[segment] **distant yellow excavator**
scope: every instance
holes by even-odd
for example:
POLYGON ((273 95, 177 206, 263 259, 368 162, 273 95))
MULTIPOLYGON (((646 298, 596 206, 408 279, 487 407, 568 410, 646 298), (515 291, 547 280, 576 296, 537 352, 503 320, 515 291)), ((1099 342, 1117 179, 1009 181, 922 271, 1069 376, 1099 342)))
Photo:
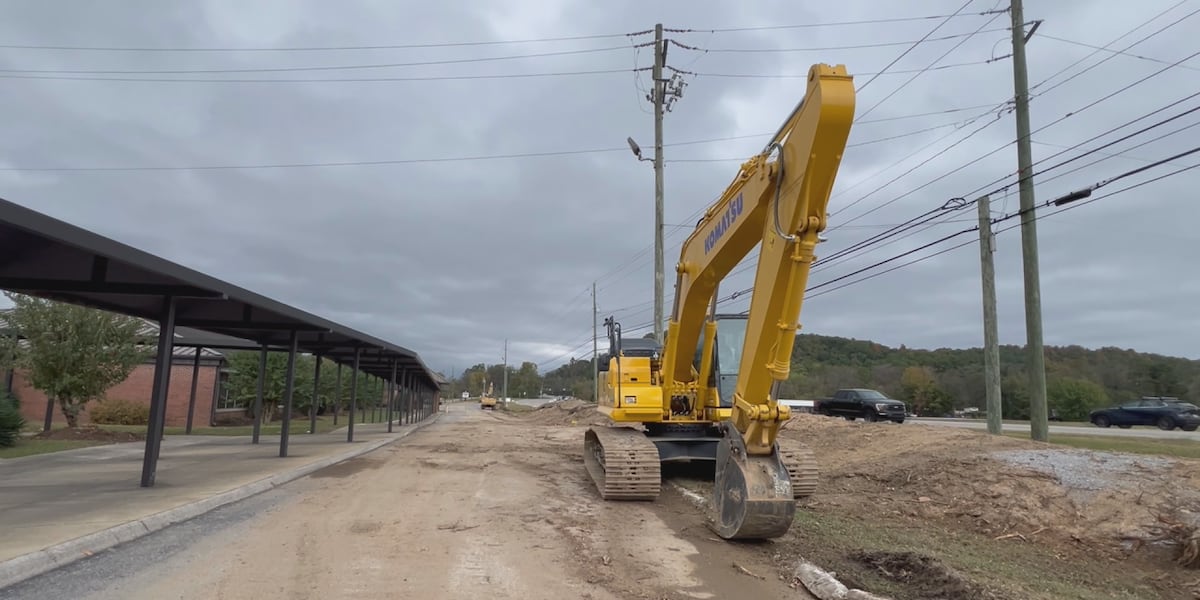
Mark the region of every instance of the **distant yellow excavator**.
POLYGON ((495 410, 498 401, 493 392, 493 386, 490 381, 487 386, 487 390, 480 395, 480 406, 481 410, 486 409, 490 409, 495 410))
POLYGON ((707 211, 681 249, 672 309, 664 346, 651 339, 622 339, 619 323, 608 317, 609 358, 599 362, 603 373, 598 409, 616 422, 616 426, 594 426, 585 431, 584 466, 605 500, 654 500, 660 492, 662 463, 674 461, 712 461, 715 467, 710 527, 724 539, 759 539, 783 536, 793 523, 796 498, 813 494, 817 481, 816 461, 806 448, 784 457, 777 441, 778 427, 790 417, 789 408, 777 402, 778 384, 789 377, 790 360, 814 250, 827 223, 827 206, 853 121, 855 106, 854 82, 843 65, 814 64, 809 70, 807 93, 762 152, 744 162, 731 185, 707 211), (760 248, 750 307, 744 315, 716 314, 718 284, 756 245, 760 248))

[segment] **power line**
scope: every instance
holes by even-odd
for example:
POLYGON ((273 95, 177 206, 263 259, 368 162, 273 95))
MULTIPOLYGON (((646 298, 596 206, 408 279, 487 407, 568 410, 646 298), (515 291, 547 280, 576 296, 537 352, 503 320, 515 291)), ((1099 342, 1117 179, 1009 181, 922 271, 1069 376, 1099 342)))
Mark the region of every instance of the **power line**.
POLYGON ((52 70, 30 69, 0 69, 0 73, 33 74, 88 74, 97 75, 108 74, 133 75, 196 74, 233 73, 263 73, 371 69, 460 64, 558 56, 587 54, 629 49, 629 46, 611 46, 602 48, 582 49, 526 54, 410 62, 336 65, 287 67, 266 67, 235 69, 190 69, 168 70, 52 70))
MULTIPOLYGON (((1200 92, 1195 92, 1107 130, 1054 154, 1034 162, 1035 166, 1046 162, 1089 143, 1154 115, 1165 111, 1190 99, 1200 96, 1200 92)), ((1147 127, 1135 133, 1098 147, 1089 153, 1104 149, 1138 134, 1148 131, 1197 110, 1193 108, 1185 113, 1167 119, 1147 127)), ((1009 174, 996 179, 965 194, 966 197, 973 197, 983 190, 1001 183, 1015 174, 1009 174)), ((1016 182, 1001 185, 987 193, 991 194, 1002 191, 1016 182)), ((1008 143, 996 148, 984 156, 989 156, 1008 147, 1008 143)), ((1037 171, 1034 175, 1039 175, 1067 163, 1061 163, 1050 168, 1037 171)), ((1031 132, 1031 135, 1039 132, 1047 127, 1043 127, 1031 132)), ((1077 110, 1067 115, 1078 113, 1077 110)))
MULTIPOLYGON (((1089 197, 1093 191, 1121 180, 1190 155, 1200 153, 1200 146, 1191 149, 1134 169, 1129 170, 1100 181, 1089 186, 1051 200, 1040 203, 1033 208, 1064 205, 1089 197)), ((948 235, 846 274, 810 287, 806 291, 806 299, 809 293, 912 255, 955 238, 978 230, 978 226, 973 226, 948 235)), ((969 240, 964 243, 948 248, 939 252, 833 288, 828 291, 833 291, 895 270, 975 242, 977 240, 969 240)), ((1200 162, 1127 187, 1089 201, 1113 195, 1200 167, 1200 162)), ((738 291, 723 299, 718 299, 718 305, 732 300, 754 289, 750 287, 738 291)), ((993 224, 1020 217, 1023 211, 1017 211, 992 220, 993 224)), ((955 209, 968 206, 974 202, 964 202, 955 209)), ((810 297, 815 297, 828 292, 821 292, 810 297)), ((1008 229, 1020 226, 1016 224, 1008 229)))
POLYGON ((528 73, 461 75, 342 78, 175 78, 153 77, 105 77, 58 75, 7 75, 0 73, 0 79, 19 80, 90 81, 111 82, 188 83, 248 83, 252 84, 275 83, 359 83, 382 82, 427 81, 443 81, 528 78, 633 73, 646 69, 626 69, 608 69, 528 73))
MULTIPOLYGON (((859 147, 906 138, 925 133, 959 125, 957 121, 953 123, 947 123, 894 135, 848 144, 846 148, 859 147)), ((741 156, 739 157, 696 159, 672 159, 665 162, 719 162, 746 161, 747 157, 741 156)), ((765 137, 771 133, 752 136, 739 136, 725 139, 741 139, 751 137, 765 137)), ((698 142, 690 142, 694 144, 720 140, 707 140, 698 142)), ((673 145, 684 145, 684 143, 677 143, 673 145)))
MULTIPOLYGON (((1120 50, 1112 50, 1106 47, 1085 43, 1041 33, 1039 37, 1069 44, 1098 50, 1151 62, 1163 64, 1173 64, 1166 60, 1127 52, 1120 50)), ((1200 67, 1194 67, 1187 64, 1174 65, 1184 69, 1200 71, 1200 67)))
MULTIPOLYGON (((1075 111, 1068 113, 1061 118, 1036 130, 1031 133, 1036 133, 1041 131, 1073 115, 1088 109, 1103 101, 1124 91, 1137 84, 1145 81, 1152 77, 1153 77, 1163 72, 1167 69, 1172 68, 1169 66, 1161 70, 1137 81, 1108 95, 1093 102, 1075 111)), ((938 178, 933 180, 916 189, 921 189, 943 178, 952 173, 967 167, 968 166, 976 163, 1004 149, 1010 145, 1006 143, 987 153, 959 167, 950 173, 945 174, 938 178)), ((1033 86, 1034 88, 1047 82, 1051 80, 1067 70, 1069 70, 1073 65, 1072 65, 1048 77, 1041 82, 1033 86)), ((1166 28, 1163 28, 1140 40, 1129 46, 1131 47, 1145 41, 1147 39, 1162 32, 1166 28)), ((901 175, 901 177, 910 173, 914 171, 921 166, 928 163, 926 160, 922 165, 918 165, 901 175)), ((849 206, 844 207, 833 213, 835 215, 849 208, 849 206)), ((865 213, 862 215, 858 215, 860 216, 855 218, 850 220, 842 224, 844 224, 851 222, 864 215, 869 213, 865 213)), ((857 203, 862 201, 866 197, 863 197, 849 205, 852 206, 857 203)), ((1164 12, 1151 19, 1147 23, 1156 19, 1167 11, 1164 12)), ((885 206, 899 199, 897 198, 884 204, 885 206)), ((897 163, 898 164, 911 157, 912 155, 908 156, 910 157, 906 157, 897 163)), ((860 181, 860 183, 866 181, 866 180, 874 177, 874 174, 872 176, 860 181)), ((1184 61, 1177 61, 1176 65, 1177 64, 1187 60, 1192 57, 1189 57, 1182 60, 1184 61)), ((973 196, 975 192, 970 193, 965 196, 973 196)), ((1061 82, 1053 87, 1056 87, 1066 82, 1061 82)), ((896 178, 889 182, 889 184, 893 182, 900 178, 896 178)), ((1143 25, 1138 25, 1140 26, 1133 28, 1135 30, 1143 25)), ((831 231, 836 229, 836 225, 835 227, 830 229, 831 231)), ((912 190, 908 193, 911 193, 917 190, 912 190)), ((1171 7, 1172 9, 1179 4, 1174 5, 1176 6, 1171 7)), ((1002 177, 1000 181, 1004 181, 1002 177)), ((978 132, 979 131, 973 132, 973 134, 978 132)), ((871 193, 879 190, 877 189, 871 193)), ((876 173, 877 174, 883 171, 881 171, 876 173)), ((1177 24, 1180 21, 1176 21, 1177 24)), ((1121 38, 1117 38, 1118 40, 1121 38)), ((843 192, 847 190, 843 190, 843 192)), ((1182 2, 1179 3, 1182 4, 1182 2)), ((1145 23, 1142 24, 1145 25, 1145 23)))
POLYGON ((1040 180, 1043 183, 1071 174, 1088 167, 1112 158, 1120 157, 1123 158, 1130 158, 1147 162, 1153 162, 1149 159, 1128 156, 1127 152, 1144 146, 1148 144, 1182 132, 1200 125, 1200 120, 1191 124, 1166 133, 1128 148, 1120 152, 1114 153, 1109 153, 1097 152, 1103 157, 1075 168, 1040 180))
POLYGON ((892 23, 942 19, 960 17, 984 16, 998 12, 1006 12, 1006 10, 960 14, 961 10, 951 15, 935 15, 850 21, 821 23, 810 23, 789 25, 704 29, 665 29, 665 31, 684 33, 716 33, 773 30, 828 27, 833 26, 847 26, 892 23))
POLYGON ((269 47, 158 47, 47 45, 17 44, 0 44, 0 49, 118 52, 294 52, 411 49, 541 43, 633 37, 645 32, 618 33, 520 39, 455 42, 441 42, 402 44, 315 46, 269 47))
MULTIPOLYGON (((963 62, 933 67, 873 72, 856 72, 850 74, 854 76, 896 75, 927 72, 989 64, 1009 57, 1004 56, 982 60, 963 62)), ((684 74, 692 75, 697 77, 742 78, 787 79, 805 79, 808 75, 800 74, 764 74, 758 73, 744 74, 683 71, 684 74)))
MULTIPOLYGON (((1089 196, 1096 189, 1145 171, 1196 153, 1200 152, 1200 147, 1191 149, 1134 169, 1129 170, 1067 195, 1038 204, 1038 208, 1069 203, 1089 196)), ((960 236, 978 230, 975 226, 954 233, 887 259, 875 263, 869 266, 812 287, 807 291, 814 291, 854 276, 890 263, 960 236)), ((976 240, 970 240, 938 252, 844 284, 808 297, 816 297, 933 257, 973 243, 976 240)), ((1200 163, 1184 167, 1157 177, 1131 185, 1106 195, 1095 197, 1083 202, 1077 202, 1064 210, 1093 201, 1127 191, 1181 173, 1200 167, 1200 163)), ((735 292, 717 301, 718 305, 727 303, 753 290, 752 286, 735 292)), ((1020 216, 1020 211, 993 220, 993 223, 998 223, 1020 216)), ((972 202, 962 201, 955 209, 969 206, 972 202)), ((920 215, 901 225, 908 225, 924 216, 920 215)), ((639 328, 632 328, 625 331, 634 332, 639 328)), ((917 223, 910 226, 909 230, 921 224, 917 223)), ((1019 224, 1002 230, 1016 228, 1019 224)), ((933 219, 924 219, 923 224, 933 219)))
MULTIPOLYGON (((925 165, 931 164, 932 160, 948 152, 957 146, 978 134, 995 123, 1000 121, 1003 115, 999 110, 995 118, 976 128, 960 139, 882 185, 876 188, 869 193, 833 212, 833 217, 858 204, 875 193, 881 190, 925 165)), ((943 174, 892 199, 842 222, 840 224, 848 224, 913 194, 983 159, 985 157, 980 157, 943 174)), ((830 227, 830 232, 837 229, 830 227)), ((1003 108, 1006 104, 998 105, 1003 108)))
MULTIPOLYGON (((968 125, 1006 104, 1002 103, 997 105, 979 105, 891 117, 886 117, 869 120, 856 121, 857 125, 892 121, 896 120, 960 112, 987 107, 987 111, 964 122, 963 126, 968 125)), ((602 275, 597 280, 603 279, 622 270, 630 268, 639 263, 638 258, 647 254, 654 247, 651 245, 641 250, 620 265, 602 275)), ((904 159, 871 175, 848 188, 834 195, 836 197, 902 162, 913 155, 904 159)), ((707 205, 700 207, 683 220, 687 221, 696 218, 706 209, 707 205)), ((950 132, 917 150, 918 153, 947 137, 954 132, 950 132)), ((680 225, 667 233, 671 236, 689 225, 680 225)), ((601 289, 607 289, 618 280, 625 278, 623 276, 601 289)), ((762 136, 773 135, 772 132, 761 134, 762 136)), ((739 270, 731 274, 732 276, 743 271, 739 270)), ((843 225, 839 225, 829 230, 831 231, 843 225)), ((625 276, 629 275, 633 271, 628 271, 625 276)))
MULTIPOLYGON (((817 261, 818 264, 825 264, 838 258, 842 258, 863 250, 868 247, 876 244, 894 236, 902 231, 894 227, 893 229, 874 236, 865 240, 861 241, 853 246, 825 259, 817 261)), ((1073 161, 1093 153, 1104 148, 1111 146, 1126 140, 1169 122, 1196 111, 1200 110, 1199 106, 1178 115, 1174 116, 1142 129, 1138 131, 1108 143, 1096 149, 1094 149, 1076 157, 1066 160, 1046 169, 1042 169, 1039 173, 1043 173, 1052 169, 1056 168, 1073 161)), ((941 218, 934 213, 946 209, 948 206, 944 206, 923 214, 910 220, 902 225, 909 225, 910 228, 919 226, 941 218), (930 215, 934 215, 918 223, 913 223, 913 221, 927 216, 930 215)), ((1080 146, 1088 142, 1108 134, 1112 132, 1127 126, 1132 123, 1142 119, 1150 115, 1145 115, 1128 123, 1124 124, 1076 145, 1076 147, 1080 146)), ((1149 114, 1153 114, 1165 110, 1190 98, 1200 94, 1200 92, 1197 93, 1172 103, 1149 114)), ((750 291, 753 288, 747 288, 736 292, 724 300, 730 300, 740 295, 750 291)), ((952 173, 963 168, 968 165, 978 161, 992 153, 968 163, 950 172, 952 173)), ((949 172, 932 181, 928 182, 919 188, 920 189, 950 174, 949 172)), ((882 205, 873 210, 858 216, 851 220, 851 221, 856 219, 882 207, 882 205)), ((961 208, 969 205, 972 203, 968 202, 953 208, 961 208)), ((981 187, 966 196, 971 196, 978 192, 981 187)), ((736 274, 745 270, 745 268, 737 270, 731 274, 736 274)), ((1154 165, 1150 165, 1141 169, 1150 168, 1162 163, 1157 163, 1154 165)), ((1061 155, 1063 153, 1061 152, 1048 158, 1051 158, 1061 155)), ((912 190, 904 195, 906 196, 917 190, 912 190)), ((899 199, 898 198, 884 204, 886 205, 899 199)), ((1037 163, 1044 162, 1049 159, 1043 159, 1037 163)), ((907 235, 910 235, 917 232, 915 230, 907 235)), ((845 222, 847 223, 842 223, 843 226, 850 221, 845 222)), ((1179 157, 1171 157, 1173 159, 1179 157)), ((831 231, 837 227, 830 229, 831 231)))
POLYGON ((171 166, 84 167, 0 167, 0 171, 45 172, 94 172, 139 171, 241 170, 331 167, 396 165, 407 164, 491 160, 576 155, 623 151, 627 152, 629 148, 599 148, 592 149, 468 156, 453 157, 327 162, 223 165, 171 166))
MULTIPOLYGON (((1 49, 107 52, 297 52, 408 49, 542 43, 620 38, 631 38, 652 33, 653 29, 629 33, 614 33, 518 39, 453 42, 436 42, 396 44, 269 47, 161 47, 18 44, 0 44, 1 49)), ((716 33, 849 26, 905 22, 946 18, 947 15, 920 16, 836 22, 706 29, 664 29, 676 33, 716 33)), ((955 16, 976 16, 975 13, 955 16)), ((982 12, 977 15, 986 15, 990 12, 982 12)))
MULTIPOLYGON (((1063 161, 1045 169, 1038 171, 1039 175, 1089 155, 1095 153, 1104 148, 1112 146, 1179 118, 1200 110, 1200 106, 1197 107, 1175 116, 1169 118, 1113 141, 1110 142, 1100 147, 1063 161)), ((902 229, 898 227, 863 240, 818 262, 824 264, 829 261, 861 251, 899 233, 902 229)), ((955 198, 962 203, 955 206, 945 205, 917 216, 900 226, 904 228, 912 228, 936 219, 938 213, 949 208, 955 209, 967 207, 975 201, 966 202, 961 198, 955 198), (913 223, 913 221, 927 217, 930 217, 919 223, 913 223)), ((1078 144, 1074 147, 1078 147, 1088 142, 1128 125, 1127 123, 1078 144)), ((966 196, 974 196, 983 186, 965 195, 966 196)), ((1143 168, 1150 168, 1162 163, 1154 163, 1143 168)), ((1140 147, 1155 140, 1150 140, 1138 145, 1140 147)), ((1167 106, 1168 107, 1183 101, 1181 100, 1167 106)), ((1002 190, 994 190, 988 193, 995 193, 1002 190)), ((1172 160, 1179 157, 1177 156, 1166 160, 1172 160)), ((1154 139, 1160 139, 1166 136, 1160 136, 1154 139)), ((1176 133, 1181 130, 1178 130, 1167 135, 1176 133)), ((1039 163, 1045 162, 1046 159, 1039 161, 1039 163)), ((1061 152, 1053 156, 1059 156, 1061 152)), ((1140 170, 1136 170, 1132 172, 1140 172, 1140 170)), ((1121 177, 1128 176, 1123 174, 1121 177)), ((1132 121, 1135 122, 1141 118, 1132 121)))
MULTIPOLYGON (((1095 50, 1090 54, 1053 74, 1042 81, 1030 87, 1030 92, 1047 82, 1101 51, 1106 49, 1117 41, 1155 20, 1186 2, 1188 0, 1182 0, 1115 39, 1103 48, 1095 50)), ((1198 9, 1137 40, 1120 51, 1124 52, 1160 34, 1196 14, 1200 9, 1198 9)), ((1118 54, 1110 54, 1108 57, 1078 72, 1048 88, 1037 93, 1034 97, 1042 95, 1068 82, 1077 77, 1114 58, 1118 54)), ((1176 67, 1179 63, 1173 63, 1168 68, 1176 67)))
MULTIPOLYGON (((984 32, 984 28, 996 19, 1000 17, 1000 14, 996 14, 974 31, 964 37, 957 43, 928 64, 925 69, 917 71, 909 79, 886 95, 865 111, 858 116, 865 117, 911 83, 929 70, 933 68, 940 62, 976 35, 984 32)), ((859 88, 860 90, 872 81, 872 80, 879 75, 875 75, 865 84, 859 88)), ((895 64, 899 57, 894 61, 890 64, 895 64)))
MULTIPOLYGON (((991 151, 968 162, 961 165, 953 170, 943 174, 936 178, 904 194, 870 210, 842 223, 847 224, 888 205, 895 202, 948 176, 982 160, 1008 147, 1010 143, 1006 143, 997 147, 991 151)), ((1042 131, 1068 118, 1093 107, 1102 102, 1130 89, 1135 86, 1166 71, 1169 67, 1165 67, 1121 88, 1087 104, 1079 109, 1069 112, 1066 115, 1031 132, 1031 135, 1042 131)), ((1200 95, 1200 92, 1171 104, 1150 114, 1161 111, 1196 95, 1200 95)), ((835 215, 861 201, 863 197, 852 203, 848 206, 838 210, 833 213, 835 215)), ((1128 125, 1128 123, 1101 134, 1090 139, 1096 139, 1113 131, 1128 125)), ((963 195, 967 197, 973 196, 978 192, 986 187, 985 186, 963 195)), ((915 167, 904 174, 901 177, 911 172, 924 164, 928 164, 928 159, 927 161, 915 167)), ((971 135, 977 133, 992 123, 989 123, 971 133, 971 135)), ((1007 175, 992 183, 1000 182, 1012 175, 1007 175)), ((990 193, 994 193, 1013 184, 1008 184, 990 193)), ((1048 159, 1042 159, 1033 164, 1038 164, 1043 162, 1048 159)), ((1129 123, 1135 122, 1150 115, 1146 115, 1129 123)), ((1050 158, 1063 154, 1064 151, 1051 156, 1050 158)), ((1200 50, 1192 55, 1193 56, 1200 55, 1200 50)), ((899 178, 894 178, 889 184, 894 182, 899 178)), ((878 188, 874 191, 877 191, 882 188, 878 188)), ((1186 60, 1190 57, 1178 61, 1186 60)), ((966 139, 955 143, 960 143, 966 139)), ((943 153, 950 148, 948 148, 941 153, 943 153)), ((1080 144, 1087 143, 1086 141, 1080 144)), ((986 184, 989 186, 993 184, 986 184)))
MULTIPOLYGON (((575 150, 561 150, 534 152, 518 152, 511 154, 417 158, 397 158, 393 160, 374 160, 327 162, 268 163, 252 164, 214 164, 214 166, 164 167, 137 166, 131 167, 1 167, 0 172, 103 172, 125 170, 215 170, 338 167, 383 166, 387 164, 411 164, 415 163, 502 160, 509 158, 525 158, 595 154, 606 152, 629 152, 628 146, 611 146, 611 148, 595 148, 575 150)), ((769 136, 769 132, 716 138, 694 139, 662 144, 666 146, 693 145, 769 136)), ((921 130, 859 143, 863 145, 878 143, 932 130, 932 127, 921 130)), ((905 119, 953 111, 958 109, 949 109, 942 112, 900 116, 892 119, 905 119)), ((700 214, 703 208, 694 213, 700 214)))
MULTIPOLYGON (((978 242, 975 238, 955 245, 895 266, 811 295, 806 294, 806 299, 812 299, 912 265, 978 242)), ((1034 219, 1043 219, 1103 198, 1110 197, 1193 169, 1200 168, 1200 163, 1189 165, 1157 177, 1128 186, 1107 194, 1069 205, 1060 210, 1045 214, 1035 214, 1034 219)), ((1002 222, 1020 216, 1020 211, 992 220, 993 224, 1002 222)), ((1021 223, 1017 223, 996 231, 997 234, 1019 227, 1021 223)), ((977 230, 977 226, 957 233, 944 239, 950 239, 955 236, 977 230)), ((921 250, 917 249, 892 258, 901 258, 921 250)), ((1045 207, 1054 203, 1050 200, 1038 206, 1045 207)))
MULTIPOLYGON (((916 41, 907 49, 885 66, 881 73, 886 71, 896 64, 900 60, 924 41, 925 41, 936 31, 949 22, 953 15, 947 17, 920 39, 916 41)), ((863 84, 856 89, 856 93, 860 92, 873 82, 880 74, 876 74, 863 84)), ((959 9, 955 11, 954 15, 958 14, 966 8, 973 0, 967 0, 959 9)))
POLYGON ((914 46, 923 43, 945 41, 972 36, 978 33, 985 33, 1007 31, 1007 28, 996 28, 991 30, 954 34, 933 38, 924 37, 918 40, 906 40, 890 42, 879 42, 860 44, 782 48, 706 48, 685 44, 673 39, 667 40, 673 45, 682 49, 708 53, 784 53, 807 52, 822 52, 904 46, 914 46))

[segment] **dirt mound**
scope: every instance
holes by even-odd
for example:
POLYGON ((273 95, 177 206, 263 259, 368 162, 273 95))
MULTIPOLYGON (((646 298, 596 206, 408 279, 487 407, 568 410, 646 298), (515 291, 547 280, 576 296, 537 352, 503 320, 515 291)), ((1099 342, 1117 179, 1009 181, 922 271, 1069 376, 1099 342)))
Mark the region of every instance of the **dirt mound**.
POLYGON ((788 422, 781 434, 782 447, 805 443, 815 454, 820 466, 821 483, 808 506, 832 514, 869 518, 881 515, 913 522, 935 522, 1001 539, 1088 549, 1116 556, 1126 554, 1134 545, 1131 540, 1147 538, 1160 528, 1159 516, 1179 511, 1200 512, 1200 461, 1075 449, 1015 438, 989 435, 982 431, 912 423, 896 424, 854 422, 802 413, 788 422))
POLYGON ((520 415, 524 421, 542 425, 577 425, 581 426, 602 425, 608 425, 614 423, 607 416, 597 410, 597 405, 579 400, 568 400, 544 404, 536 409, 520 415))
POLYGON ((53 440, 76 440, 97 441, 115 443, 140 441, 145 439, 145 434, 123 431, 113 431, 93 426, 85 426, 74 428, 63 428, 40 432, 32 437, 36 439, 53 440))

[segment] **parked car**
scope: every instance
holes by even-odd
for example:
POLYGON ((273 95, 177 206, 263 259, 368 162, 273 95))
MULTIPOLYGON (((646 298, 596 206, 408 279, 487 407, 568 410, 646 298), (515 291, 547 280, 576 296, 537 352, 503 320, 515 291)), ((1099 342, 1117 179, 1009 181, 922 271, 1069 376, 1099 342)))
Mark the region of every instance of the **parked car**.
POLYGON ((1172 430, 1177 427, 1185 431, 1195 431, 1200 425, 1200 407, 1194 404, 1180 401, 1172 397, 1145 397, 1108 408, 1093 410, 1089 415, 1089 420, 1096 426, 1105 428, 1115 425, 1121 428, 1128 428, 1135 425, 1153 425, 1163 430, 1172 430))
POLYGON ((891 399, 876 390, 868 389, 842 389, 836 391, 832 397, 815 401, 814 412, 826 416, 840 416, 848 420, 854 420, 860 417, 871 422, 882 420, 887 420, 902 424, 907 414, 906 405, 903 401, 891 399))

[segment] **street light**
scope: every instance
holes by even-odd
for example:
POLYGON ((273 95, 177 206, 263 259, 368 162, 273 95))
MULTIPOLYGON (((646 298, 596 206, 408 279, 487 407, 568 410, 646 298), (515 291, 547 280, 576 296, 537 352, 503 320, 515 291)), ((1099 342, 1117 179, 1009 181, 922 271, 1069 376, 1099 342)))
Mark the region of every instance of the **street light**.
POLYGON ((631 137, 627 137, 627 142, 635 156, 640 161, 651 161, 654 159, 648 158, 644 158, 641 153, 640 147, 631 137))

